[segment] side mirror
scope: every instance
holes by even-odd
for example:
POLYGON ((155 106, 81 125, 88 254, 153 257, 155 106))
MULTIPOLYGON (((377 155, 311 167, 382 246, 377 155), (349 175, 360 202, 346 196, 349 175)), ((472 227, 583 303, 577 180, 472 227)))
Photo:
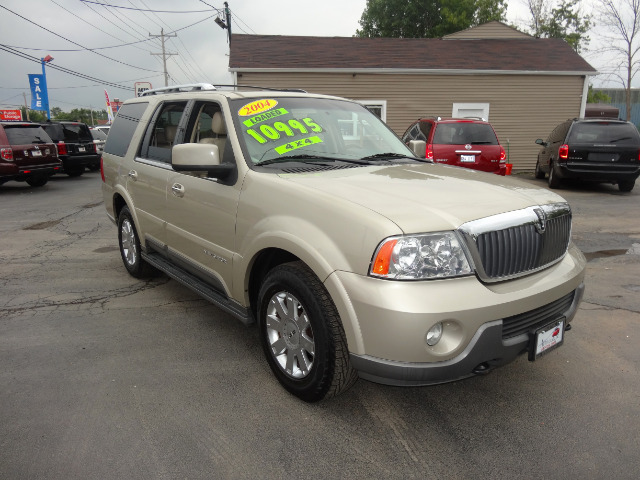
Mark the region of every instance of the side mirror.
POLYGON ((548 146, 548 143, 544 141, 541 139, 537 139, 536 138, 535 143, 544 147, 548 146))
POLYGON ((207 172, 208 177, 223 179, 235 170, 235 165, 229 164, 221 164, 220 159, 218 146, 211 144, 186 143, 177 145, 172 148, 172 165, 175 171, 207 172))
POLYGON ((421 140, 411 140, 409 143, 409 148, 413 151, 415 156, 421 158, 426 158, 426 142, 421 140))

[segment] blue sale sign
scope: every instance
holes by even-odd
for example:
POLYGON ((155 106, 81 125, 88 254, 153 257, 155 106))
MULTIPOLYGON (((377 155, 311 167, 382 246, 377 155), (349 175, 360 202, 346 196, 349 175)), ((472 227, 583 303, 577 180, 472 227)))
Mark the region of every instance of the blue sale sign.
POLYGON ((48 96, 45 82, 43 74, 28 74, 32 99, 31 104, 31 110, 41 110, 48 111, 48 96))

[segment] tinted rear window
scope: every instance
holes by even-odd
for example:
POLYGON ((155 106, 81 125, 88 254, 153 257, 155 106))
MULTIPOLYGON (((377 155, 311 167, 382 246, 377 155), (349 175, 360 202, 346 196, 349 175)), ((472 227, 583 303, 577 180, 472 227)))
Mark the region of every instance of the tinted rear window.
POLYGON ((74 143, 88 141, 92 141, 93 138, 87 125, 85 124, 61 124, 63 132, 64 137, 64 141, 70 143, 74 143))
POLYGON ((51 139, 43 129, 39 125, 25 126, 15 126, 5 125, 5 132, 8 138, 10 144, 15 145, 35 144, 52 143, 51 139))
POLYGON ((640 135, 636 127, 631 124, 623 123, 615 123, 601 122, 593 123, 576 123, 571 130, 568 140, 569 143, 606 144, 627 145, 638 145, 640 142, 640 135))
POLYGON ((123 157, 126 153, 133 136, 142 116, 147 108, 148 103, 133 103, 123 105, 119 110, 117 115, 107 137, 107 141, 104 150, 107 153, 123 157))
POLYGON ((498 140, 491 126, 487 124, 459 122, 460 123, 442 123, 437 125, 434 135, 433 142, 435 144, 458 145, 462 144, 491 145, 498 145, 498 140))

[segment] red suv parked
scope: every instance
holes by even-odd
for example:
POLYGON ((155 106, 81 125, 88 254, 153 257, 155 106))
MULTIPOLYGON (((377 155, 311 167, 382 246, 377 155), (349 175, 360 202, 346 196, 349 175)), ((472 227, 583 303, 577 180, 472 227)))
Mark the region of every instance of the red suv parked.
POLYGON ((414 122, 407 130, 402 138, 403 142, 408 145, 410 140, 421 140, 427 143, 426 158, 438 163, 469 168, 505 176, 507 170, 505 150, 500 144, 492 126, 487 121, 468 118, 460 119, 443 119, 439 117, 426 117, 414 122))
POLYGON ((45 185, 52 174, 62 169, 62 164, 58 158, 55 144, 39 124, 27 122, 0 122, 0 185, 11 180, 20 181, 26 181, 31 187, 39 187, 45 185))

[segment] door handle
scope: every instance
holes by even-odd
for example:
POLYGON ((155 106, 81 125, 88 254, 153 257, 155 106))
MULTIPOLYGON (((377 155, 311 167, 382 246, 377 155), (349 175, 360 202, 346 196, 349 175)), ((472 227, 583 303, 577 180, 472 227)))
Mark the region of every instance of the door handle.
POLYGON ((179 197, 183 197, 185 192, 185 189, 183 185, 176 183, 171 187, 171 189, 173 194, 179 197))
POLYGON ((133 170, 130 170, 128 173, 128 175, 132 180, 137 181, 138 177, 137 171, 133 170))

